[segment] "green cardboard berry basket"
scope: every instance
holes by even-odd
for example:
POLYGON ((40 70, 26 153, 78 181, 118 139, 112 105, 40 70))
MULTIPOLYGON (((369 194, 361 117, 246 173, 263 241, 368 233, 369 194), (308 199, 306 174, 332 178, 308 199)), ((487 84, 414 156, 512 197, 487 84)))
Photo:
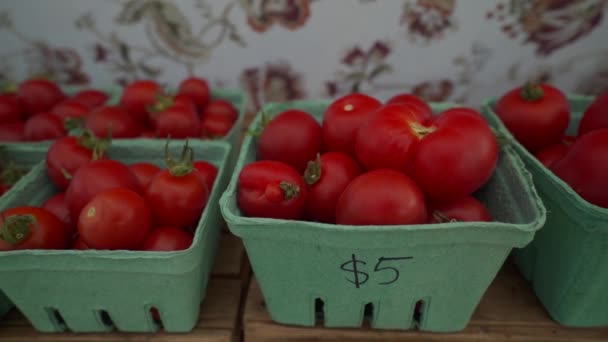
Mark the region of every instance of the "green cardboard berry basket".
MULTIPOLYGON (((533 242, 525 248, 514 252, 514 260, 553 319, 563 325, 583 327, 608 325, 608 209, 599 207, 584 200, 569 186, 545 167, 512 136, 493 111, 496 99, 489 99, 484 102, 483 109, 484 114, 497 129, 510 140, 513 147, 519 154, 532 174, 537 189, 547 209, 547 218, 545 226, 536 236, 533 242)), ((593 101, 593 97, 570 96, 571 121, 568 133, 576 136, 578 124, 586 108, 593 101)))
MULTIPOLYGON (((57 332, 67 330, 78 332, 98 332, 116 330, 128 332, 152 332, 159 329, 152 316, 151 309, 156 308, 159 313, 163 329, 168 332, 188 332, 194 327, 198 319, 200 303, 204 297, 212 265, 215 257, 221 226, 221 216, 218 206, 218 199, 229 178, 227 164, 230 148, 227 142, 191 141, 190 146, 194 149, 195 158, 210 161, 220 168, 206 208, 198 224, 192 245, 188 250, 174 252, 43 250, 0 252, 0 297, 5 296, 21 311, 37 330, 45 332, 57 332)), ((46 175, 45 163, 39 163, 13 189, 0 199, 0 211, 20 205, 39 205, 57 191, 46 175)), ((110 157, 128 163, 147 161, 162 166, 165 140, 114 141, 108 152, 110 157)), ((181 152, 182 142, 173 141, 169 149, 176 155, 181 152)))
MULTIPOLYGON (((457 223, 393 226, 346 226, 262 218, 244 217, 237 206, 237 185, 239 170, 256 159, 256 137, 245 138, 230 184, 220 200, 222 213, 231 231, 242 238, 272 319, 280 323, 307 326, 314 326, 321 311, 323 316, 323 325, 327 327, 359 327, 366 318, 374 329, 417 329, 428 331, 444 332, 461 330, 465 327, 479 301, 513 247, 522 247, 529 243, 545 221, 545 210, 521 161, 508 145, 502 149, 497 170, 487 185, 475 195, 487 205, 497 222, 485 223, 457 223)), ((292 108, 305 110, 320 121, 329 101, 297 101, 289 103, 267 105, 264 109, 270 116, 292 108)), ((449 108, 448 104, 433 104, 433 110, 440 111, 449 108)), ((252 123, 253 129, 260 123, 261 114, 252 123)))

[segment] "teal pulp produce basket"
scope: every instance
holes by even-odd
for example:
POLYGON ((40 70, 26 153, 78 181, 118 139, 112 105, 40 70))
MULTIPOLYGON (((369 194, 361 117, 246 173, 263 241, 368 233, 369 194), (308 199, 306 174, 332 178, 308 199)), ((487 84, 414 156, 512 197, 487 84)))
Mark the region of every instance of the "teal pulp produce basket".
MULTIPOLYGON (((599 207, 588 202, 579 196, 574 190, 545 167, 514 138, 493 111, 496 99, 489 99, 484 102, 483 109, 484 114, 494 127, 511 141, 511 145, 517 151, 532 174, 535 185, 547 210, 547 218, 545 226, 536 236, 533 242, 523 249, 514 251, 514 258, 523 275, 531 284, 536 294, 554 320, 563 325, 584 327, 608 325, 608 209, 599 207)), ((586 108, 593 101, 593 97, 569 96, 571 119, 567 134, 576 135, 578 124, 586 108)))
MULTIPOLYGON (((243 240, 272 319, 280 323, 307 326, 314 326, 321 315, 325 327, 360 327, 366 319, 374 329, 417 329, 440 332, 458 331, 465 327, 479 301, 513 247, 522 247, 529 243, 545 221, 545 210, 521 161, 508 145, 502 149, 498 166, 489 183, 475 194, 490 210, 496 222, 385 226, 353 226, 250 217, 243 216, 237 205, 238 174, 245 165, 256 160, 256 137, 249 136, 245 138, 230 184, 220 200, 220 207, 230 230, 243 240)), ((293 108, 305 110, 320 121, 329 101, 297 101, 289 103, 267 105, 263 110, 271 116, 293 108)), ((449 108, 447 104, 433 104, 433 108, 436 112, 449 108)), ((261 121, 261 114, 251 124, 255 129, 261 121)))
MULTIPOLYGON (((38 331, 57 332, 67 330, 75 332, 98 332, 114 330, 129 332, 154 332, 161 326, 166 332, 186 332, 191 330, 197 322, 200 304, 205 294, 211 269, 216 253, 221 225, 221 216, 218 206, 219 197, 229 178, 227 164, 230 148, 227 142, 190 141, 190 145, 194 150, 195 158, 209 161, 219 167, 218 175, 195 233, 193 243, 188 250, 171 252, 114 251, 100 250, 31 250, 0 252, 0 300, 5 297, 19 309, 38 331), (162 323, 158 324, 151 313, 152 308, 157 309, 162 323)), ((47 176, 45 164, 40 162, 13 189, 0 199, 0 211, 22 205, 38 205, 58 191, 47 176)), ((145 161, 163 166, 165 140, 121 140, 113 142, 108 152, 110 157, 128 164, 145 161)), ((176 155, 181 152, 182 142, 173 141, 169 150, 176 155)))

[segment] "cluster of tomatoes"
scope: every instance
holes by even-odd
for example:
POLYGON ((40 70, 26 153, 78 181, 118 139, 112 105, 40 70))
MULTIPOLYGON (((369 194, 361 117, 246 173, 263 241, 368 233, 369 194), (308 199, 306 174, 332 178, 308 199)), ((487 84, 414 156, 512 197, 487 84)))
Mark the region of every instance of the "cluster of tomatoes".
POLYGON ((0 250, 43 249, 85 249, 118 250, 170 251, 187 249, 192 243, 192 237, 206 204, 218 171, 216 166, 206 161, 193 161, 193 150, 185 143, 181 160, 174 160, 166 151, 167 168, 162 169, 153 164, 144 162, 128 165, 109 158, 104 149, 105 142, 97 138, 91 132, 85 132, 81 137, 69 136, 60 138, 51 145, 46 157, 47 174, 60 191, 45 201, 41 207, 25 206, 16 207, 3 212, 0 228, 0 250))
POLYGON ((282 112, 271 120, 267 116, 258 131, 250 133, 257 135, 257 160, 243 167, 239 174, 237 199, 239 207, 246 216, 312 221, 350 225, 398 225, 432 223, 452 221, 491 221, 490 212, 471 195, 487 182, 495 170, 499 151, 496 139, 488 124, 478 111, 467 108, 453 108, 435 115, 428 104, 411 94, 400 94, 383 103, 365 94, 351 94, 332 102, 326 110, 321 125, 309 113, 295 109, 282 112))
POLYGON ((98 90, 90 89, 81 91, 72 96, 67 96, 55 82, 43 79, 33 79, 22 82, 14 92, 0 94, 0 140, 5 142, 54 140, 67 135, 71 129, 84 127, 100 137, 129 138, 141 137, 178 138, 217 138, 225 136, 231 129, 238 116, 237 111, 229 101, 211 98, 209 86, 203 78, 192 77, 181 81, 175 94, 170 94, 157 83, 150 80, 140 80, 127 85, 118 105, 107 105, 108 95, 98 90))
POLYGON ((501 97, 493 109, 516 139, 542 163, 587 201, 601 207, 608 208, 608 137, 608 92, 600 96, 587 107, 579 124, 576 136, 565 135, 570 122, 570 106, 567 98, 560 90, 550 85, 530 83, 511 90, 501 97))

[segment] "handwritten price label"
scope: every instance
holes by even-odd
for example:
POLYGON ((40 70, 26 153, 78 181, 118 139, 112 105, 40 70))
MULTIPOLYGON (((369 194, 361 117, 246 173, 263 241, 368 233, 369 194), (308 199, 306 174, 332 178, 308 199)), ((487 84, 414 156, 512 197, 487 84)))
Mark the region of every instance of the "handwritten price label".
MULTIPOLYGON (((357 259, 356 255, 352 254, 351 259, 341 264, 340 269, 345 272, 347 272, 346 279, 350 283, 354 284, 356 288, 359 288, 370 280, 370 274, 365 271, 367 267, 367 261, 357 259)), ((387 285, 395 283, 399 279, 400 275, 399 269, 396 268, 399 262, 403 263, 405 261, 413 259, 412 255, 404 257, 379 257, 373 271, 375 275, 379 272, 383 272, 385 274, 390 274, 390 276, 378 276, 387 279, 387 281, 379 282, 376 284, 383 285, 387 285)))

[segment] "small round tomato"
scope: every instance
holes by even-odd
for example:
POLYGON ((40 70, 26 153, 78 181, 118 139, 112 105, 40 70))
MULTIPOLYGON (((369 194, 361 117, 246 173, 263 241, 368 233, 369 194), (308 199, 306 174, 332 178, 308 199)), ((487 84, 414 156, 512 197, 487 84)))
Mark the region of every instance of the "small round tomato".
POLYGON ((454 201, 437 204, 433 204, 429 206, 430 223, 441 223, 457 221, 464 222, 488 222, 492 221, 490 213, 486 207, 478 200, 471 196, 467 196, 454 201))
POLYGON ((29 141, 35 141, 54 140, 64 136, 67 134, 62 119, 51 113, 45 112, 47 113, 40 113, 28 119, 25 124, 25 138, 29 141))
POLYGON ((17 92, 21 102, 25 107, 27 115, 34 115, 41 112, 48 112, 58 103, 65 99, 65 95, 56 83, 43 79, 33 79, 22 82, 19 86, 17 92))
POLYGON ((94 109, 103 105, 109 100, 109 96, 104 92, 94 89, 85 89, 77 93, 72 97, 73 101, 78 102, 86 106, 90 109, 94 109))
POLYGON ((589 106, 585 111, 583 116, 579 124, 578 135, 580 136, 595 129, 604 128, 608 128, 608 92, 605 93, 597 97, 589 106))
POLYGON ((182 81, 179 85, 178 89, 178 93, 184 95, 188 96, 195 104, 199 110, 203 110, 207 105, 209 101, 210 97, 210 90, 208 84, 204 79, 195 77, 191 77, 182 81))
POLYGON ((83 118, 87 116, 90 111, 90 108, 83 104, 79 102, 78 102, 71 99, 60 102, 50 111, 64 121, 67 119, 83 118))
POLYGON ((85 120, 85 127, 93 132, 97 137, 108 137, 111 135, 112 138, 131 138, 139 136, 141 134, 142 128, 138 122, 124 109, 117 106, 102 106, 92 111, 85 120))
POLYGON ((367 119, 372 114, 383 105, 381 102, 374 98, 363 94, 350 94, 336 100, 326 109, 323 120, 322 127, 324 143, 328 151, 343 152, 355 157, 355 139, 356 133, 359 128, 367 119))
POLYGON ((181 139, 191 137, 200 137, 200 124, 198 116, 193 110, 182 104, 175 104, 170 107, 158 113, 154 121, 156 129, 156 136, 163 138, 171 137, 172 138, 181 139))
MULTIPOLYGON (((82 166, 75 172, 66 192, 66 200, 72 218, 76 223, 83 207, 96 195, 105 190, 116 188, 125 188, 137 192, 141 192, 140 186, 136 177, 127 166, 118 161, 106 159, 92 161, 82 166)), ((93 248, 87 239, 84 240, 93 248)))
POLYGON ((293 167, 299 172, 303 172, 307 165, 308 161, 314 160, 323 147, 322 134, 322 129, 318 122, 309 114, 300 110, 288 110, 279 114, 266 125, 258 139, 257 148, 257 155, 259 160, 271 160, 283 162, 293 167))
POLYGON ((534 154, 537 159, 546 167, 549 168, 556 162, 562 158, 566 154, 569 149, 569 145, 562 142, 555 145, 548 146, 540 150, 534 154))
POLYGON ((4 123, 22 120, 23 116, 23 109, 18 99, 15 95, 11 94, 0 94, 0 123, 4 123))
POLYGON ((152 214, 144 199, 134 191, 123 188, 116 188, 98 192, 83 208, 78 218, 78 228, 79 238, 88 246, 95 249, 118 250, 130 250, 139 248, 148 234, 152 226, 152 214))
POLYGON ((139 162, 141 163, 136 163, 129 166, 129 167, 137 179, 142 189, 148 188, 147 187, 154 176, 162 170, 159 167, 151 163, 145 162, 139 162))
POLYGON ((340 196, 348 184, 354 179, 361 174, 362 170, 356 161, 348 155, 340 152, 329 152, 318 157, 316 161, 310 161, 304 175, 305 182, 308 186, 308 195, 306 213, 306 218, 316 221, 330 223, 335 223, 336 204, 340 196))
POLYGON ((222 99, 212 99, 209 103, 204 110, 201 115, 202 118, 211 117, 217 118, 218 117, 224 119, 224 121, 230 122, 232 123, 236 121, 238 117, 238 113, 237 110, 230 101, 222 99))
POLYGON ((119 104, 128 111, 135 119, 140 124, 146 123, 148 120, 147 114, 149 106, 152 106, 163 92, 162 89, 156 82, 149 80, 138 80, 128 85, 124 90, 119 104))
POLYGON ((423 100, 416 95, 404 93, 405 94, 400 94, 396 95, 387 101, 387 104, 400 104, 411 105, 417 108, 418 112, 422 113, 423 123, 433 118, 433 112, 431 107, 423 100))
POLYGON ((167 226, 168 227, 160 227, 156 228, 150 232, 144 241, 141 250, 148 251, 176 251, 188 249, 192 244, 193 240, 192 236, 180 228, 167 226))
POLYGON ((500 98, 493 109, 505 125, 518 141, 527 149, 533 153, 544 147, 559 143, 570 121, 569 104, 567 98, 559 89, 544 84, 529 83, 521 87, 511 90, 500 98))
POLYGON ((238 180, 238 186, 237 199, 240 210, 247 216, 283 219, 298 219, 302 217, 306 208, 307 196, 307 189, 302 177, 294 168, 284 163, 275 161, 258 161, 247 165, 241 170, 238 180))
POLYGON ((173 104, 175 105, 179 104, 184 106, 196 113, 198 114, 198 109, 196 105, 191 99, 191 98, 183 94, 178 94, 173 97, 173 104))
POLYGON ((2 213, 3 220, 0 223, 0 251, 32 249, 65 249, 68 245, 71 237, 69 229, 56 216, 44 209, 36 207, 27 206, 23 206, 7 210, 2 213))
POLYGON ((40 206, 53 214, 59 218, 64 224, 67 227, 74 233, 76 230, 70 215, 66 200, 65 192, 61 192, 49 198, 40 206))
POLYGON ((401 225, 426 223, 427 217, 426 204, 422 193, 414 181, 404 174, 395 170, 379 169, 362 174, 353 180, 345 189, 338 200, 336 208, 336 223, 344 225, 401 225))
POLYGON ((25 123, 20 121, 13 122, 9 122, 0 124, 0 142, 13 142, 24 141, 26 140, 25 133, 25 123))
POLYGON ((193 163, 194 169, 201 178, 205 184, 210 194, 211 192, 218 172, 218 168, 214 165, 206 161, 197 161, 193 163))
POLYGON ((206 116, 200 121, 201 133, 201 137, 206 138, 213 139, 225 137, 231 130, 233 126, 234 122, 230 121, 226 118, 214 116, 206 116))

